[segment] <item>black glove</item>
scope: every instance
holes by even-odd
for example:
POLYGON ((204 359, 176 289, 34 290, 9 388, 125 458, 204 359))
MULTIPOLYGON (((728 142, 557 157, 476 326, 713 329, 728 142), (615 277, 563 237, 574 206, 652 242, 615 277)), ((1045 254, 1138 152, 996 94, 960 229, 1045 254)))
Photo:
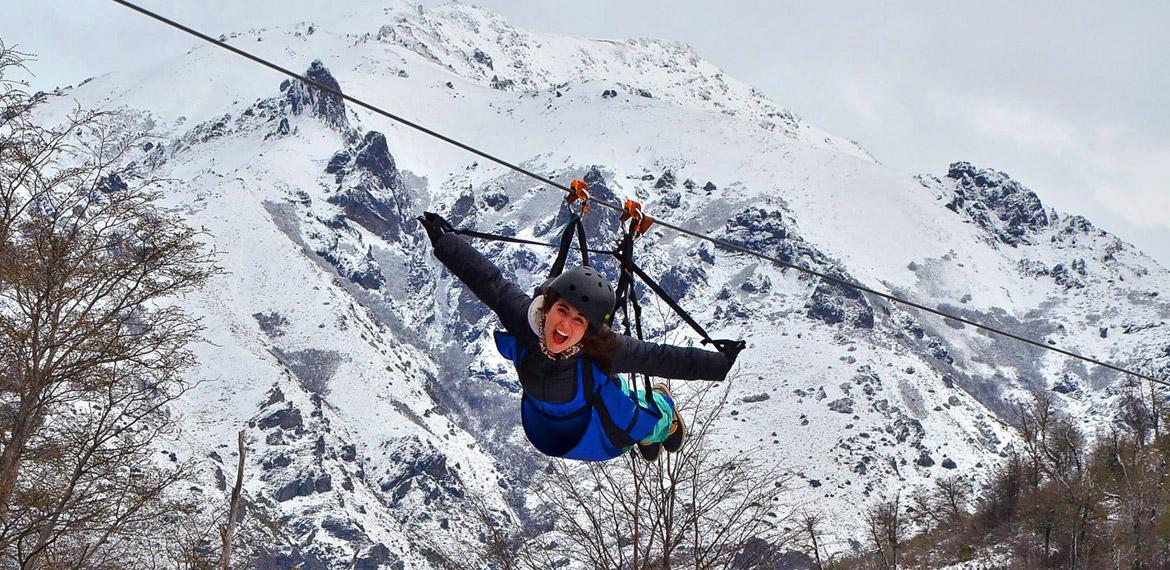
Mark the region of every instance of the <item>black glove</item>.
POLYGON ((438 239, 445 233, 450 233, 455 231, 451 224, 441 216, 432 212, 424 212, 423 216, 417 218, 425 230, 433 246, 437 246, 438 239))
POLYGON ((746 348, 746 342, 742 340, 735 341, 727 339, 719 339, 710 341, 718 351, 724 354, 727 358, 733 362, 737 359, 739 353, 746 348))

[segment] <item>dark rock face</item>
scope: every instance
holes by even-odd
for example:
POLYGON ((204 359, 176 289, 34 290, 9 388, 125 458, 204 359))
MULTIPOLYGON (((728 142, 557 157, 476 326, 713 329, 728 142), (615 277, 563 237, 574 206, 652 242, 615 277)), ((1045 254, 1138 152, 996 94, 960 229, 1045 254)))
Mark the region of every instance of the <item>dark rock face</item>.
POLYGON ((369 174, 378 185, 386 189, 395 189, 401 186, 400 176, 393 158, 389 150, 386 138, 382 133, 375 131, 369 131, 354 151, 354 157, 353 164, 355 169, 369 174))
POLYGON ((676 178, 673 172, 668 170, 664 172, 655 184, 655 188, 664 189, 674 188, 676 184, 676 178))
POLYGON ((287 455, 281 454, 269 459, 266 458, 262 463, 262 468, 269 470, 276 468, 281 468, 289 466, 293 460, 287 455))
MULTIPOLYGON (((846 281, 853 281, 850 277, 839 270, 829 258, 799 237, 791 232, 780 211, 760 208, 748 208, 735 215, 724 227, 724 238, 734 244, 775 257, 783 262, 818 271, 846 281)), ((874 310, 862 294, 854 289, 823 281, 816 288, 807 306, 809 318, 832 324, 844 324, 864 328, 874 328, 874 310)))
POLYGON ((760 274, 755 274, 750 278, 741 283, 740 288, 743 291, 749 293, 766 293, 771 290, 772 284, 769 278, 760 274))
POLYGON ((852 398, 845 397, 833 401, 828 404, 829 409, 835 412, 845 414, 853 414, 855 402, 852 398))
POLYGON ((368 290, 378 290, 385 282, 385 278, 378 266, 374 264, 367 258, 362 266, 356 267, 334 255, 333 251, 321 249, 315 252, 337 270, 339 274, 347 278, 352 282, 368 290))
POLYGON ((500 192, 494 192, 483 195, 483 200, 485 204, 497 212, 509 204, 509 200, 508 196, 500 192))
POLYGON ((935 465, 935 462, 928 452, 922 451, 919 457, 915 462, 918 465, 922 467, 931 467, 935 465))
MULTIPOLYGON (((322 90, 315 86, 299 81, 287 83, 287 89, 282 82, 282 89, 294 115, 306 114, 320 119, 332 128, 341 132, 348 130, 349 126, 343 99, 337 94, 322 90)), ((304 76, 311 81, 340 92, 340 85, 320 60, 313 60, 304 76)))
POLYGON ((321 524, 322 529, 341 539, 352 543, 357 541, 364 536, 361 527, 355 522, 328 517, 321 524))
POLYGON ((394 563, 393 568, 402 568, 401 562, 396 560, 388 548, 383 544, 379 543, 372 547, 369 552, 357 560, 354 570, 377 570, 385 567, 385 564, 394 563))
POLYGON ((958 468, 956 464, 952 459, 948 458, 944 458, 941 464, 942 467, 946 469, 953 469, 958 468))
POLYGON ((475 197, 472 193, 468 192, 463 194, 456 200, 451 209, 448 218, 449 222, 455 226, 461 226, 465 220, 471 217, 476 213, 475 202, 475 197))
POLYGON ((859 328, 872 329, 875 323, 874 310, 862 293, 852 288, 826 282, 817 286, 808 305, 808 317, 816 320, 820 320, 828 324, 846 324, 859 328))
POLYGON ((484 65, 490 69, 494 69, 493 64, 492 58, 487 54, 478 48, 476 48, 472 55, 472 59, 480 64, 484 65))
POLYGON ((402 181, 384 134, 370 130, 356 147, 336 152, 326 167, 326 173, 334 174, 336 182, 341 186, 336 193, 328 198, 328 202, 340 206, 347 218, 389 241, 399 241, 404 233, 411 202, 403 187, 402 181))
POLYGON ((316 487, 313 478, 309 477, 305 477, 287 483, 277 490, 274 498, 279 502, 284 502, 299 496, 308 496, 314 493, 316 487))
POLYGON ((724 228, 724 237, 731 243, 778 258, 787 263, 795 263, 799 260, 807 263, 811 261, 815 264, 827 263, 827 258, 795 235, 791 235, 781 212, 776 210, 766 210, 762 208, 748 208, 734 215, 724 228))
POLYGON ((326 474, 317 478, 314 482, 314 492, 327 492, 332 489, 331 480, 331 475, 326 474))
POLYGON ((957 182, 954 197, 946 206, 953 211, 964 214, 1003 243, 1015 247, 1019 245, 1034 243, 1030 235, 1049 226, 1053 221, 1036 194, 1004 173, 988 169, 978 169, 967 162, 958 162, 950 165, 947 177, 957 182))
POLYGON ((282 408, 261 419, 257 424, 260 429, 264 430, 276 427, 286 430, 294 429, 303 425, 303 421, 300 410, 296 408, 282 408))
POLYGON ((665 292, 676 301, 681 301, 695 284, 707 283, 707 274, 700 266, 680 266, 676 265, 671 267, 668 271, 659 278, 659 283, 665 292))
POLYGON ((1067 266, 1063 264, 1057 264, 1051 269, 1050 274, 1057 284, 1063 287, 1067 290, 1085 288, 1085 283, 1081 278, 1088 276, 1084 259, 1077 259, 1067 266))
POLYGON ((422 493, 424 502, 428 504, 450 497, 457 499, 464 496, 462 481, 456 470, 449 463, 447 457, 432 449, 420 449, 413 447, 394 452, 389 459, 397 470, 379 483, 381 491, 390 495, 386 498, 393 504, 398 504, 412 491, 422 493))
POLYGON ((119 175, 118 173, 111 173, 97 184, 97 189, 99 192, 108 193, 127 190, 128 186, 119 175))

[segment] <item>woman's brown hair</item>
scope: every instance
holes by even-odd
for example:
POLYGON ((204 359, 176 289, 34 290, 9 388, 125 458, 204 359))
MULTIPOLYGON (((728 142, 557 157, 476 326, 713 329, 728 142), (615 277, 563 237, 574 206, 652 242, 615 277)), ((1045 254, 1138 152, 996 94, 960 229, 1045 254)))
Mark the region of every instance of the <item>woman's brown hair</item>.
MULTIPOLYGON (((620 347, 620 343, 615 333, 604 323, 594 323, 590 322, 581 341, 583 354, 597 364, 605 375, 613 375, 613 355, 620 347)), ((551 310, 556 301, 561 298, 557 293, 546 287, 543 292, 543 302, 540 310, 546 314, 551 310)))

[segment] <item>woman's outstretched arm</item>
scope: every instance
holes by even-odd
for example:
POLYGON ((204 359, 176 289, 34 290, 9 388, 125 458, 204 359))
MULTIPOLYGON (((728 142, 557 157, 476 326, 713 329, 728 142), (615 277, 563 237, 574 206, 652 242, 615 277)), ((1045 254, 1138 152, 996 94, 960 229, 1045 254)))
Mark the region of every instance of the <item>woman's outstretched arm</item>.
POLYGON ((527 314, 532 299, 520 288, 502 275, 501 271, 484 256, 461 237, 452 233, 443 233, 434 241, 436 257, 490 309, 496 313, 505 329, 514 335, 521 335, 530 330, 527 314))
POLYGON ((620 347, 614 354, 613 363, 614 372, 634 372, 656 377, 689 380, 724 380, 734 361, 734 357, 728 357, 724 353, 695 348, 645 342, 625 335, 617 335, 620 347))

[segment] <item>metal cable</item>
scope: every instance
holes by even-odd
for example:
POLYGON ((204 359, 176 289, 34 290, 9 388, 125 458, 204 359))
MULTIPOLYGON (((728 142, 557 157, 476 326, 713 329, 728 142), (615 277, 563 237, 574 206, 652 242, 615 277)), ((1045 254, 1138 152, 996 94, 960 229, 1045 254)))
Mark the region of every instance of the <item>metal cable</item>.
MULTIPOLYGON (((1159 379, 1054 346, 983 324, 861 285, 781 260, 773 256, 754 251, 722 239, 705 235, 656 218, 656 224, 711 243, 724 249, 757 257, 777 265, 817 277, 828 282, 860 291, 1018 341, 1155 383, 1170 387, 1170 381, 1159 379)), ((510 162, 377 107, 362 100, 343 93, 338 89, 319 83, 262 58, 240 49, 125 0, 111 0, 118 4, 287 76, 339 97, 356 105, 512 170, 570 194, 575 193, 569 187, 510 162)), ((619 212, 625 212, 621 205, 591 198, 590 202, 604 206, 619 212)))

